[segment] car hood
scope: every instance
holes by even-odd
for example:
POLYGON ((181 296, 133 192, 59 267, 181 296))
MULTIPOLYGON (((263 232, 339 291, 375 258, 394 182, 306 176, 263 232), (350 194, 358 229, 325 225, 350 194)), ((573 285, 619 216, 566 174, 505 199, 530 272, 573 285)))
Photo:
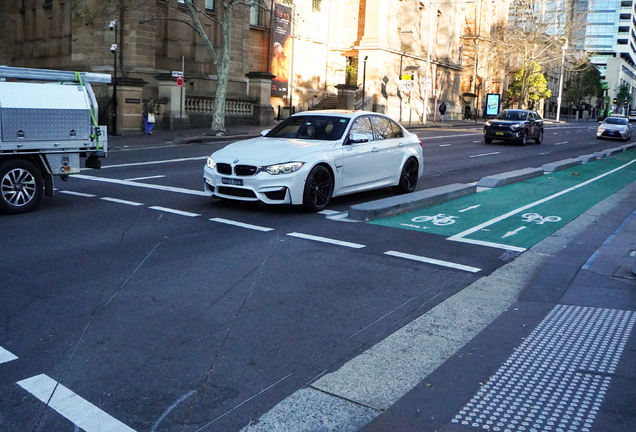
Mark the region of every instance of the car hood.
POLYGON ((525 120, 515 120, 517 121, 509 120, 504 120, 492 119, 494 120, 490 120, 490 124, 493 125, 497 125, 506 126, 514 124, 526 123, 529 121, 525 120))
POLYGON ((340 144, 340 141, 325 141, 279 138, 260 137, 233 143, 213 153, 211 157, 216 161, 230 162, 235 163, 250 164, 259 166, 294 161, 304 162, 303 158, 312 153, 329 150, 340 144))
POLYGON ((627 129, 628 126, 627 125, 607 124, 602 124, 598 127, 605 129, 603 130, 616 130, 621 131, 627 129))

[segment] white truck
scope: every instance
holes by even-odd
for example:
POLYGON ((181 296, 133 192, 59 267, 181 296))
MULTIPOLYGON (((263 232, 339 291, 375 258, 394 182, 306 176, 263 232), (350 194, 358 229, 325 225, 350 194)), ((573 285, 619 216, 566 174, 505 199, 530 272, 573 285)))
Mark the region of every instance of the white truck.
POLYGON ((80 158, 84 159, 86 168, 101 168, 101 159, 107 152, 107 128, 97 124, 98 106, 90 83, 111 83, 111 76, 107 74, 34 69, 0 66, 0 213, 15 214, 29 212, 35 208, 43 195, 54 196, 53 177, 58 176, 66 182, 69 175, 80 173, 80 158))

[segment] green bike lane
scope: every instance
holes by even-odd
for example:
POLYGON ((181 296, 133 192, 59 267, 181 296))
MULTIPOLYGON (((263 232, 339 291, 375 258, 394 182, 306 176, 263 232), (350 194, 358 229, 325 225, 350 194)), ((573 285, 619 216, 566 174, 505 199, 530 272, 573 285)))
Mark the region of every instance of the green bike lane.
POLYGON ((636 179, 636 148, 595 161, 521 182, 472 194, 452 201, 411 212, 368 222, 374 224, 446 236, 448 240, 522 252, 550 235, 601 201, 617 192, 636 179))

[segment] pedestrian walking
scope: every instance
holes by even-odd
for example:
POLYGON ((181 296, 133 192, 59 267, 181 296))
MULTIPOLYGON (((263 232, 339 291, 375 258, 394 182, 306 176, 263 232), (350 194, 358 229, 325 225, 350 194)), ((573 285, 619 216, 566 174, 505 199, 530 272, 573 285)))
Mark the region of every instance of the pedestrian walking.
POLYGON ((469 105, 466 105, 464 111, 465 120, 470 120, 471 116, 471 109, 469 105))
POLYGON ((144 119, 145 131, 146 135, 152 135, 152 130, 154 126, 155 122, 155 117, 152 97, 144 106, 144 119))
POLYGON ((443 122, 444 120, 444 115, 446 111, 446 106, 445 102, 442 102, 439 106, 438 111, 439 109, 440 115, 440 121, 443 122))

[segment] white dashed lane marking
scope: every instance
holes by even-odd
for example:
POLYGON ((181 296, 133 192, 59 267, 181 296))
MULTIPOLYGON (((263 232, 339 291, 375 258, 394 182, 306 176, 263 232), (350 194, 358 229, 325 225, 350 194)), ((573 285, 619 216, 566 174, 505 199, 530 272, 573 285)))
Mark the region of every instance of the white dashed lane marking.
POLYGON ((264 232, 268 232, 273 230, 273 228, 263 227, 255 225, 234 221, 222 218, 211 218, 210 221, 212 221, 225 224, 244 228, 264 232))
POLYGON ((196 217, 200 216, 200 214, 192 213, 175 209, 168 208, 159 206, 152 206, 148 208, 155 210, 169 213, 184 216, 192 217, 196 217))
POLYGON ((64 386, 44 374, 42 374, 17 382, 20 386, 86 432, 134 432, 136 431, 103 411, 91 403, 82 398, 64 386))
POLYGON ((142 206, 145 204, 141 203, 135 202, 108 197, 102 197, 101 200, 117 203, 134 206, 142 206))
POLYGON ((19 358, 7 350, 1 347, 0 348, 0 364, 4 363, 18 359, 19 358))
POLYGON ((315 241, 325 243, 347 247, 351 248, 360 249, 366 247, 365 245, 343 241, 323 237, 293 232, 286 235, 293 237, 298 238, 315 241))

